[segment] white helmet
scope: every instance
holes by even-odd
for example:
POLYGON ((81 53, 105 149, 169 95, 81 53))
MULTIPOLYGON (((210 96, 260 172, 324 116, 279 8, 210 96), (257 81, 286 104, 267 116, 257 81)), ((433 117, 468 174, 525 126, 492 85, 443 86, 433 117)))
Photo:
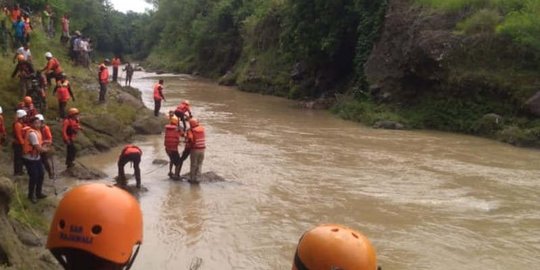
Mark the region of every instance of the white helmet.
POLYGON ((4 113, 3 112, 3 110, 1 106, 0 107, 0 114, 4 113))
POLYGON ((51 52, 46 52, 45 55, 46 58, 52 58, 53 56, 51 52))
POLYGON ((42 114, 38 114, 34 116, 41 121, 45 121, 44 116, 42 114))
POLYGON ((27 114, 25 110, 22 110, 20 109, 16 111, 16 114, 17 118, 22 118, 26 116, 27 116, 27 114))

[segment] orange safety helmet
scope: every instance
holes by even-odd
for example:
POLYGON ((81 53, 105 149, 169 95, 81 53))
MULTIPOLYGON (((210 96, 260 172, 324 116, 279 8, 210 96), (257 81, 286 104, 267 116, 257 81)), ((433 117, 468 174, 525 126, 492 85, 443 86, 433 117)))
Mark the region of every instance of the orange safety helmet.
POLYGON ((173 125, 177 125, 179 124, 179 120, 178 117, 174 116, 173 116, 171 117, 170 118, 170 124, 173 125))
POLYGON ((318 226, 306 232, 299 241, 295 255, 292 270, 325 270, 334 269, 357 270, 377 270, 376 253, 368 238, 359 232, 342 225, 332 224, 327 224, 318 226))
POLYGON ((199 121, 195 118, 191 118, 190 120, 189 118, 189 123, 191 128, 193 128, 199 126, 199 121))
POLYGON ((29 96, 25 96, 23 99, 23 101, 25 105, 29 105, 33 103, 31 102, 33 102, 31 97, 29 96))
POLYGON ((20 62, 25 60, 25 59, 24 55, 20 54, 17 55, 17 60, 20 62))
POLYGON ((46 248, 50 250, 61 263, 70 265, 69 250, 76 250, 91 254, 101 259, 120 265, 130 265, 136 256, 137 250, 132 259, 133 247, 142 243, 143 229, 142 211, 138 202, 129 192, 117 187, 100 183, 93 183, 80 185, 67 192, 59 203, 50 227, 46 248))
POLYGON ((71 116, 79 114, 81 112, 76 108, 70 108, 68 111, 68 115, 71 116))

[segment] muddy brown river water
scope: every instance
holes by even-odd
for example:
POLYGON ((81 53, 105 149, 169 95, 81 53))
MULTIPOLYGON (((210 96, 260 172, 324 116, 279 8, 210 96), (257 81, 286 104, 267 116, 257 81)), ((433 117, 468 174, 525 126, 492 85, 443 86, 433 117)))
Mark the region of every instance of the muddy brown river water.
MULTIPOLYGON (((370 238, 377 250, 379 263, 383 269, 540 269, 540 151, 523 149, 480 138, 437 132, 376 130, 338 119, 327 112, 299 110, 290 100, 247 93, 188 76, 173 77, 165 76, 165 94, 167 101, 162 109, 164 113, 178 104, 181 99, 190 99, 195 115, 207 129, 207 149, 202 171, 212 171, 224 177, 228 181, 191 186, 187 183, 169 181, 166 168, 151 164, 154 159, 166 159, 162 136, 150 136, 139 144, 144 151, 142 165, 143 185, 149 190, 138 195, 144 214, 144 242, 133 269, 289 269, 298 239, 305 230, 319 223, 341 223, 360 230, 370 238)), ((116 159, 120 149, 108 153, 83 159, 112 176, 116 175, 116 159)), ((152 86, 155 82, 155 74, 138 72, 132 85, 142 90, 145 103, 152 108, 152 86)), ((189 162, 185 163, 182 173, 189 172, 189 162)))

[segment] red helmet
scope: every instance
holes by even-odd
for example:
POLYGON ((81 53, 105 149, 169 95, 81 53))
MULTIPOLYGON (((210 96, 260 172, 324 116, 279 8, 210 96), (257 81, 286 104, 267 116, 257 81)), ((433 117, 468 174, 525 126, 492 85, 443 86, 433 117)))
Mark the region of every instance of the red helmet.
POLYGON ((33 102, 31 97, 29 96, 25 96, 23 100, 23 101, 25 105, 29 105, 33 103, 31 102, 33 102))

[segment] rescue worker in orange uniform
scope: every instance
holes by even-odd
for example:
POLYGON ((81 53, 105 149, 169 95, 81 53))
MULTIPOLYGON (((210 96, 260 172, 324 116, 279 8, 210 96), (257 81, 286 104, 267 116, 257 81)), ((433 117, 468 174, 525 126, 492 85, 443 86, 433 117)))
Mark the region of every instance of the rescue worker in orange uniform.
POLYGON ((186 124, 186 120, 188 120, 193 117, 190 104, 188 100, 183 100, 176 109, 174 113, 182 122, 184 131, 187 129, 186 124))
POLYGON ((42 191, 42 186, 44 178, 44 173, 41 158, 41 153, 47 152, 48 148, 44 146, 40 129, 41 129, 41 121, 35 116, 30 119, 30 126, 24 128, 25 137, 23 147, 23 160, 29 176, 28 199, 34 203, 36 203, 38 199, 42 199, 47 197, 42 191))
POLYGON ((25 96, 20 104, 21 106, 18 107, 18 109, 22 109, 23 110, 27 113, 26 117, 28 120, 34 116, 38 114, 38 112, 36 108, 34 107, 32 98, 29 96, 25 96))
POLYGON ((56 82, 62 71, 62 67, 61 69, 60 62, 55 58, 54 58, 51 52, 46 52, 45 55, 47 62, 46 66, 40 71, 45 74, 47 78, 47 84, 51 86, 51 78, 54 78, 56 82))
POLYGON ((172 116, 169 123, 165 127, 165 132, 164 143, 165 149, 170 161, 169 164, 169 171, 168 176, 179 181, 182 164, 180 156, 178 149, 180 142, 180 138, 183 137, 183 132, 178 128, 178 124, 179 120, 176 116, 172 116), (175 170, 173 175, 172 169, 174 165, 175 170))
POLYGON ((79 185, 67 192, 59 203, 51 223, 46 246, 64 269, 68 270, 79 269, 93 269, 97 270, 114 269, 129 269, 136 258, 143 236, 143 221, 141 208, 136 199, 129 192, 117 187, 100 183, 79 185))
POLYGON ((67 153, 66 156, 66 163, 67 168, 73 168, 77 150, 74 143, 77 134, 81 129, 79 115, 80 111, 76 108, 70 108, 68 111, 68 116, 64 119, 63 123, 62 132, 64 142, 66 145, 66 149, 67 153))
POLYGON ((190 183, 199 183, 199 180, 197 179, 201 173, 205 150, 206 146, 205 139, 205 130, 203 126, 201 126, 198 120, 194 118, 189 119, 190 128, 187 132, 187 143, 189 144, 191 149, 190 154, 191 155, 190 159, 191 163, 190 174, 190 183))
POLYGON ((29 61, 26 61, 24 55, 20 54, 19 53, 16 57, 18 62, 10 77, 13 78, 16 76, 20 77, 19 78, 19 88, 21 97, 27 96, 26 95, 26 94, 29 88, 30 88, 31 78, 34 73, 34 69, 32 65, 29 61))
POLYGON ((163 101, 161 100, 166 101, 164 96, 163 93, 163 85, 164 81, 165 80, 161 79, 154 85, 153 94, 153 96, 155 104, 154 110, 154 114, 156 117, 159 116, 159 112, 161 107, 161 102, 163 101))
POLYGON ((125 176, 124 167, 128 162, 132 162, 134 169, 136 181, 136 187, 141 189, 141 180, 140 165, 139 167, 141 161, 142 151, 138 146, 132 145, 126 145, 123 149, 119 157, 118 164, 118 184, 122 186, 126 186, 127 185, 125 176))
MULTIPOLYGON (((44 116, 41 114, 37 114, 36 116, 41 122, 41 126, 40 130, 43 144, 43 146, 49 149, 49 151, 52 147, 53 138, 52 135, 50 128, 48 125, 46 125, 44 116)), ((49 179, 54 179, 55 177, 55 172, 53 171, 54 167, 51 166, 51 162, 49 154, 49 152, 42 152, 41 155, 41 160, 46 172, 48 173, 49 179)))
POLYGON ((3 110, 1 106, 0 107, 0 145, 3 145, 6 140, 7 134, 6 128, 5 127, 5 123, 3 115, 3 110))
POLYGON ((14 175, 23 175, 23 165, 24 165, 22 157, 23 153, 24 138, 23 135, 23 129, 25 126, 27 113, 24 110, 20 109, 16 111, 16 120, 13 124, 13 141, 12 145, 13 149, 14 171, 14 175))
POLYGON ((66 107, 67 103, 71 97, 75 102, 75 98, 71 88, 70 82, 67 80, 65 74, 62 73, 59 77, 59 82, 58 80, 56 86, 53 91, 53 95, 56 94, 58 102, 59 116, 61 119, 65 118, 66 114, 66 107))
POLYGON ((300 239, 294 257, 292 270, 328 270, 332 269, 357 270, 372 270, 381 269, 377 267, 376 252, 368 238, 358 231, 349 228, 342 225, 334 224, 324 224, 316 227, 305 232, 300 239))
POLYGON ((115 56, 112 60, 112 62, 111 63, 113 72, 112 76, 112 80, 113 82, 117 82, 119 66, 121 65, 121 61, 119 56, 115 56))
POLYGON ((107 86, 109 82, 109 73, 108 69, 105 64, 109 61, 106 58, 105 62, 99 65, 98 79, 100 87, 99 98, 99 102, 105 102, 105 99, 107 91, 107 86))

